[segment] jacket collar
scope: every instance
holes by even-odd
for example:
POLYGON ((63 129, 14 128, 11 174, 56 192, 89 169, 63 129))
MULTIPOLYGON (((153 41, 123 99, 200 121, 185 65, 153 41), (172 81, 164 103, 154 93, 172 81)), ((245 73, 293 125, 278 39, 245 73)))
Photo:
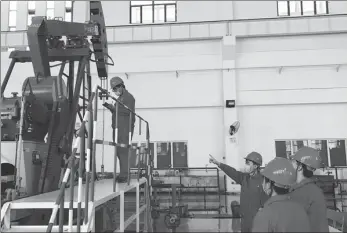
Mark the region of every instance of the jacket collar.
POLYGON ((266 202, 265 201, 264 207, 267 206, 271 205, 272 203, 279 202, 287 200, 290 200, 290 196, 286 194, 284 195, 278 195, 270 197, 266 202))
POLYGON ((295 184, 291 187, 291 191, 298 189, 306 185, 314 182, 314 180, 309 178, 307 178, 305 179, 300 182, 295 184))

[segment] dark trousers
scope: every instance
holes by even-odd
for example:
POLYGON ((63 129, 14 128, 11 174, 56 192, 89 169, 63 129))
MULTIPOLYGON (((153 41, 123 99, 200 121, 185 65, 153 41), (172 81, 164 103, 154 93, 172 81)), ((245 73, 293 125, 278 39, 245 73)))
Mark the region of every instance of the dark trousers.
MULTIPOLYGON (((127 178, 129 174, 129 163, 128 159, 129 149, 127 148, 117 147, 117 156, 119 160, 119 168, 120 166, 119 176, 122 177, 127 178)), ((115 129, 113 129, 113 142, 115 142, 115 129)), ((124 142, 124 144, 128 144, 128 142, 124 142)), ((119 142, 117 143, 121 143, 123 142, 119 142)), ((118 138, 119 140, 119 137, 118 138)))

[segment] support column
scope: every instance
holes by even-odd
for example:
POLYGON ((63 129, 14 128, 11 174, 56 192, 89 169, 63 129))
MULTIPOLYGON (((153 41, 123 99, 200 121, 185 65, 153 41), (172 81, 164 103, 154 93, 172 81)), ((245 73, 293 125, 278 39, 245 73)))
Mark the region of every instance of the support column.
MULTIPOLYGON (((236 135, 230 136, 229 132, 229 128, 234 122, 238 120, 237 109, 237 103, 236 80, 235 62, 236 56, 235 57, 236 49, 236 36, 224 36, 222 40, 222 53, 223 71, 222 76, 223 86, 224 116, 224 128, 225 150, 225 155, 221 161, 226 164, 235 168, 238 170, 240 167, 240 156, 238 152, 238 132, 236 135), (236 106, 233 108, 226 108, 226 100, 235 100, 236 106)), ((227 191, 238 189, 238 186, 232 185, 231 181, 230 177, 227 181, 227 191)), ((242 122, 241 125, 242 128, 242 122)))

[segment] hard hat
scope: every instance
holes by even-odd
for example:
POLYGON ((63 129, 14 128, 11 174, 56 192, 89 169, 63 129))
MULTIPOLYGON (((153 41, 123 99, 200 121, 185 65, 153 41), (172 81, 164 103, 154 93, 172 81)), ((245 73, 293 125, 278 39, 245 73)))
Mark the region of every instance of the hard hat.
POLYGON ((252 152, 248 154, 244 159, 249 160, 259 165, 260 167, 262 164, 262 156, 257 152, 252 152))
POLYGON ((297 161, 305 165, 314 169, 317 169, 321 167, 322 165, 322 160, 319 154, 319 151, 313 148, 309 147, 302 147, 296 152, 292 158, 292 159, 297 161))
POLYGON ((122 79, 120 77, 116 76, 110 79, 110 85, 112 89, 117 86, 123 84, 124 86, 124 83, 122 79))
POLYGON ((261 173, 262 175, 275 183, 275 186, 282 188, 288 188, 296 182, 296 172, 290 160, 280 157, 276 157, 276 158, 272 160, 266 165, 264 169, 261 173))

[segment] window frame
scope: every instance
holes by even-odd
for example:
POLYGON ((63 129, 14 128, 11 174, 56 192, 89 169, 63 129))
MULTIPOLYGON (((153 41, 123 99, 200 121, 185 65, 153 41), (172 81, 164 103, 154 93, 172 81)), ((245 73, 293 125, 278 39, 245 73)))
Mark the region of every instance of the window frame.
POLYGON ((49 19, 48 16, 48 11, 53 10, 53 17, 51 19, 52 21, 55 17, 55 1, 47 1, 46 4, 46 15, 47 19, 49 19), (48 7, 48 2, 53 2, 53 7, 51 8, 52 7, 48 7))
MULTIPOLYGON (((150 143, 153 143, 153 149, 154 147, 153 154, 153 160, 154 168, 158 168, 157 163, 157 158, 158 154, 157 149, 158 143, 169 143, 171 149, 170 154, 170 163, 173 169, 176 167, 173 167, 173 144, 176 143, 186 143, 187 148, 187 152, 186 156, 187 160, 187 166, 189 169, 189 158, 188 160, 189 152, 189 144, 188 140, 163 140, 161 141, 150 141, 150 143)), ((131 143, 136 144, 141 143, 139 144, 147 143, 146 141, 134 141, 131 143)), ((160 168, 158 169, 162 169, 164 168, 160 168)))
MULTIPOLYGON (((317 2, 315 1, 311 1, 314 5, 314 14, 310 16, 324 15, 330 14, 329 13, 329 1, 325 1, 325 3, 326 13, 317 13, 317 2)), ((276 1, 277 5, 277 16, 280 17, 286 17, 290 16, 293 17, 297 15, 291 15, 290 8, 290 2, 292 1, 285 1, 287 4, 287 14, 285 15, 280 15, 279 12, 279 1, 276 1)), ((304 15, 303 6, 303 1, 300 1, 300 15, 298 16, 308 16, 310 15, 304 15)), ((281 2, 283 2, 282 0, 281 2)))
POLYGON ((36 1, 28 1, 28 8, 27 23, 27 28, 31 25, 31 21, 29 25, 29 19, 30 17, 32 21, 32 17, 35 17, 36 11, 36 1), (34 8, 33 9, 29 8, 29 4, 30 2, 33 3, 34 8))
POLYGON ((68 13, 69 14, 71 15, 71 20, 66 22, 72 22, 73 20, 72 16, 73 6, 73 1, 65 1, 65 8, 64 17, 64 21, 66 21, 66 17, 68 13), (69 5, 66 3, 71 3, 71 7, 70 4, 69 5))
POLYGON ((10 1, 8 8, 9 6, 8 10, 9 9, 8 13, 9 11, 8 18, 8 31, 16 31, 17 25, 17 15, 18 5, 18 1, 10 1), (10 25, 10 18, 11 12, 15 12, 16 16, 15 20, 15 24, 14 25, 10 25), (15 5, 14 9, 11 9, 11 3, 15 4, 15 5))
MULTIPOLYGON (((295 144, 294 146, 294 141, 326 141, 327 145, 327 154, 328 164, 326 164, 326 166, 327 168, 343 167, 347 167, 347 138, 307 138, 309 139, 303 138, 300 138, 296 139, 276 139, 274 140, 275 144, 275 152, 276 150, 276 142, 285 141, 285 142, 290 141, 291 145, 291 152, 295 151, 294 150, 295 144), (329 145, 329 141, 345 141, 345 149, 346 165, 333 166, 333 167, 331 165, 331 158, 329 145)), ((275 156, 277 157, 277 153, 275 156)), ((310 146, 309 144, 308 146, 310 146)), ((287 151, 286 152, 287 154, 287 151)))
POLYGON ((133 5, 130 3, 133 1, 129 1, 129 6, 130 12, 129 23, 132 24, 149 24, 158 23, 156 22, 155 21, 155 6, 164 6, 164 22, 157 22, 160 23, 177 22, 177 1, 174 2, 176 3, 154 3, 157 1, 151 1, 151 4, 133 5), (143 7, 145 6, 151 6, 152 10, 151 8, 152 19, 150 23, 143 23, 143 7), (167 21, 167 6, 175 6, 175 17, 174 21, 167 21), (132 9, 134 8, 139 8, 140 10, 140 21, 139 23, 135 22, 132 22, 132 9))

